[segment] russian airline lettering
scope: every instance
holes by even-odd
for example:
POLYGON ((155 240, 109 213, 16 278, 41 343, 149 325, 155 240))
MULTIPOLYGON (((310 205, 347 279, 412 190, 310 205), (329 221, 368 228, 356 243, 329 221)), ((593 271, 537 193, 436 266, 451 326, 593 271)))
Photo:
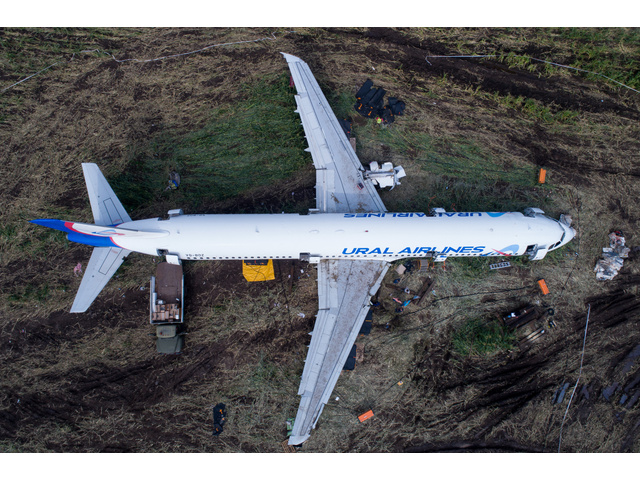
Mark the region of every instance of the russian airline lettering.
POLYGON ((439 254, 456 253, 460 254, 481 255, 484 251, 486 247, 484 246, 464 246, 462 247, 444 247, 441 251, 437 251, 435 247, 406 247, 396 253, 397 252, 390 251, 389 247, 378 247, 371 249, 363 247, 345 248, 341 251, 343 255, 419 255, 433 253, 439 254))
MULTIPOLYGON (((410 213, 348 213, 344 214, 344 218, 360 218, 383 217, 405 218, 416 217, 427 217, 428 215, 424 213, 419 213, 414 212, 410 213)), ((435 215, 438 217, 481 217, 485 215, 496 218, 501 216, 509 212, 440 212, 435 215)))

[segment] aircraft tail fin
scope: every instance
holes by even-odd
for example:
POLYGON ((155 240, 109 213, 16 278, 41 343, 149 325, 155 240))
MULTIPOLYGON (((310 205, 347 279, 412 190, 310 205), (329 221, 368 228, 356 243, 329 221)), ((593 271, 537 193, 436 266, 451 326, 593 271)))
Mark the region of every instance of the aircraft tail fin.
POLYGON ((99 247, 117 247, 124 248, 119 245, 119 239, 138 238, 153 239, 168 236, 169 232, 165 230, 142 230, 90 224, 53 219, 36 219, 29 222, 67 233, 68 240, 78 243, 99 247))
POLYGON ((70 241, 90 245, 95 247, 93 251, 71 309, 75 313, 85 312, 105 286, 131 251, 121 247, 116 243, 118 238, 143 236, 148 238, 152 237, 165 236, 169 232, 159 231, 141 231, 116 227, 122 223, 131 222, 130 217, 108 183, 97 165, 92 163, 83 163, 82 166, 95 224, 96 225, 50 219, 38 219, 30 222, 65 232, 70 241))
POLYGON ((93 163, 83 163, 82 166, 95 224, 104 226, 111 225, 115 225, 131 221, 131 219, 112 189, 97 165, 93 163))

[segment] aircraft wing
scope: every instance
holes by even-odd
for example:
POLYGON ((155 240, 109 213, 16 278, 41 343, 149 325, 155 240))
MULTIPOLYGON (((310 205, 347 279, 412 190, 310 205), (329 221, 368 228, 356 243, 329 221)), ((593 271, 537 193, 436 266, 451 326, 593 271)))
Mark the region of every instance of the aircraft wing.
POLYGON ((75 313, 81 313, 86 311, 122 263, 130 251, 125 249, 112 247, 95 247, 83 277, 70 312, 75 313))
POLYGON ((370 297, 376 293, 390 265, 384 261, 327 260, 319 261, 318 269, 319 310, 313 331, 298 393, 302 397, 289 441, 289 445, 298 445, 307 440, 332 392, 358 335, 368 311, 370 297))
MULTIPOLYGON (((321 259, 318 264, 319 309, 313 331, 298 393, 302 397, 289 441, 289 445, 298 445, 307 440, 332 392, 364 321, 369 308, 369 300, 377 291, 389 267, 389 263, 385 261, 366 261, 321 259)), ((316 171, 316 208, 323 213, 336 213, 387 212, 370 178, 365 180, 363 167, 307 64, 297 57, 282 53, 288 63, 297 92, 296 102, 316 171)))
POLYGON ((297 92, 296 98, 297 110, 301 117, 303 126, 316 171, 316 201, 318 210, 325 213, 387 212, 372 181, 363 177, 363 167, 307 64, 298 57, 282 53, 288 63, 297 92))

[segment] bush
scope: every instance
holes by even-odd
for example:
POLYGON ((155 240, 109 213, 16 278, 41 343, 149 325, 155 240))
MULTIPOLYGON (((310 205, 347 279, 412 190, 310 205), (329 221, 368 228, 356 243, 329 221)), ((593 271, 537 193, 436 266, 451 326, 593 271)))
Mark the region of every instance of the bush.
POLYGON ((468 321, 458 330, 453 334, 453 345, 454 351, 463 356, 470 356, 475 355, 488 356, 495 353, 509 349, 513 346, 514 338, 513 334, 504 326, 494 320, 473 319, 468 321))

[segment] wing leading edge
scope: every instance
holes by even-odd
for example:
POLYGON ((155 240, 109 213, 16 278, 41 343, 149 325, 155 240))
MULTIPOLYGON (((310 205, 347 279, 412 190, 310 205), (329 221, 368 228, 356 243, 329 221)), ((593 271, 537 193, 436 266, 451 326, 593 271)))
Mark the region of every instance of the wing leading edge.
POLYGON ((297 90, 296 101, 298 107, 296 111, 300 116, 316 171, 316 196, 317 210, 327 213, 385 212, 386 209, 372 181, 363 176, 364 169, 321 90, 308 65, 298 57, 282 53, 287 61, 297 90))

